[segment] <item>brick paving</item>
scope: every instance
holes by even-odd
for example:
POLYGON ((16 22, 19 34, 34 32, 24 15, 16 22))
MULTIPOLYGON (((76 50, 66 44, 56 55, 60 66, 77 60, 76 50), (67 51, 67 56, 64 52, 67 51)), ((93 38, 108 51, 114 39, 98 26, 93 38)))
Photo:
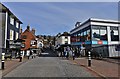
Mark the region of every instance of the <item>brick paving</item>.
POLYGON ((73 61, 76 63, 80 65, 81 66, 83 66, 94 72, 100 76, 105 77, 120 77, 120 76, 119 73, 120 75, 119 71, 120 65, 118 64, 107 62, 108 61, 98 60, 92 59, 92 63, 91 67, 88 67, 88 59, 86 58, 77 58, 73 61))
POLYGON ((27 58, 23 58, 21 63, 20 61, 19 63, 19 59, 15 59, 9 60, 10 59, 5 60, 5 68, 6 69, 2 70, 2 76, 6 75, 8 73, 12 70, 15 69, 15 68, 28 60, 27 58))

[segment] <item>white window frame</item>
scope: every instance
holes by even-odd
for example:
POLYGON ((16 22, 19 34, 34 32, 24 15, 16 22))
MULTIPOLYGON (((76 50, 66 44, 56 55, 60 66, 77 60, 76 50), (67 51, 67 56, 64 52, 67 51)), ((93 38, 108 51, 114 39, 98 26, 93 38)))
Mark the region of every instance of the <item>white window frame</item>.
POLYGON ((36 40, 35 42, 35 40, 31 40, 31 45, 35 45, 36 40))
POLYGON ((19 28, 19 22, 16 21, 16 28, 19 28))
POLYGON ((16 41, 18 38, 18 32, 16 32, 16 41))
POLYGON ((13 40, 14 36, 14 31, 10 29, 10 40, 13 40))
POLYGON ((10 24, 14 25, 14 18, 12 17, 10 17, 10 24))

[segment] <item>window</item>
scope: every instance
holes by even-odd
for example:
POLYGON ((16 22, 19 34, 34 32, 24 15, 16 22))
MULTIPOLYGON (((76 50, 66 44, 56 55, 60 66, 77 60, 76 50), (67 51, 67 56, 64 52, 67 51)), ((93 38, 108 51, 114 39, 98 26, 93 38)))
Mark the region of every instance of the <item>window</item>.
POLYGON ((107 40, 107 34, 106 30, 100 29, 100 40, 107 40))
POLYGON ((107 40, 107 27, 105 26, 92 26, 92 40, 97 40, 95 41, 100 40, 107 40))
POLYGON ((85 41, 83 40, 84 36, 84 32, 82 32, 81 35, 81 42, 85 41))
POLYGON ((65 44, 68 44, 68 41, 65 41, 65 44))
POLYGON ((13 40, 14 35, 14 31, 12 30, 10 30, 10 40, 13 40))
POLYGON ((28 36, 24 35, 23 34, 22 39, 27 39, 27 37, 28 36))
POLYGON ((16 41, 18 38, 18 32, 16 32, 16 41))
POLYGON ((100 36, 99 29, 92 29, 92 36, 93 40, 100 40, 100 36))
POLYGON ((36 41, 35 40, 31 40, 31 44, 33 47, 36 43, 36 41))
POLYGON ((71 42, 75 42, 75 37, 73 33, 71 36, 71 42))
POLYGON ((20 23, 16 22, 16 28, 19 28, 19 24, 20 23))
POLYGON ((65 35, 65 39, 68 39, 67 35, 66 37, 65 35))
POLYGON ((90 40, 90 35, 91 37, 90 33, 90 30, 87 30, 87 39, 85 40, 90 40))
POLYGON ((110 27, 111 32, 110 30, 111 34, 111 41, 119 41, 119 36, 118 27, 110 27))
POLYGON ((87 32, 85 30, 84 32, 84 41, 85 41, 87 36, 87 32))
POLYGON ((78 42, 80 42, 80 31, 78 34, 78 42))
POLYGON ((10 17, 10 24, 14 25, 14 18, 10 17))

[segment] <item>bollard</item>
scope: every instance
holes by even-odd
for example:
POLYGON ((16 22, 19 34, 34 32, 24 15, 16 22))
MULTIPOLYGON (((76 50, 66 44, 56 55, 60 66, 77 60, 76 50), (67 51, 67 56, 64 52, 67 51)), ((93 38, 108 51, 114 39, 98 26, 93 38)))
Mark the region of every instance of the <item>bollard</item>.
POLYGON ((5 53, 2 53, 2 62, 1 63, 3 71, 4 70, 5 58, 5 53))
POLYGON ((22 57, 20 55, 20 61, 18 62, 22 62, 22 57))
POLYGON ((29 60, 29 55, 28 58, 29 60))
POLYGON ((91 52, 89 50, 88 55, 88 66, 91 67, 91 52))

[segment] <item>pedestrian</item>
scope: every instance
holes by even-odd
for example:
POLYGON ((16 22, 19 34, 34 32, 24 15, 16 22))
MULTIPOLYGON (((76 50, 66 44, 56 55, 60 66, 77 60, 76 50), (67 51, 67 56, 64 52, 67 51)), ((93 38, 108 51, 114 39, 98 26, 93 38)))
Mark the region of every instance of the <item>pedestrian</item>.
POLYGON ((66 49, 66 58, 69 59, 69 54, 70 48, 68 46, 66 49))
POLYGON ((30 54, 30 50, 27 50, 27 56, 29 60, 30 54))

